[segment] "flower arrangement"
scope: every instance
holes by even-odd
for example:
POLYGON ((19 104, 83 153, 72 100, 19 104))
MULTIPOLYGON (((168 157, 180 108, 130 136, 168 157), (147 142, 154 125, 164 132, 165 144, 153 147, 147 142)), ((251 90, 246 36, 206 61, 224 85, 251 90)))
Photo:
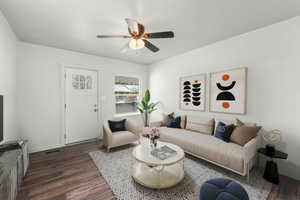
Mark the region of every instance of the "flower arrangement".
POLYGON ((160 137, 160 130, 157 128, 150 128, 152 129, 148 132, 143 134, 144 137, 149 138, 151 147, 152 147, 156 148, 157 144, 157 141, 160 137))

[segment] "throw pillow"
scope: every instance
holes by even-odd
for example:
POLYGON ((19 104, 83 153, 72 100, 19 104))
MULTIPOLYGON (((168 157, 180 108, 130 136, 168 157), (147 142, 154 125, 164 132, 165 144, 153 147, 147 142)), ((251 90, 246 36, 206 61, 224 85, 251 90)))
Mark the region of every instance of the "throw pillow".
POLYGON ((242 125, 251 126, 256 126, 256 123, 243 122, 241 121, 237 118, 236 119, 236 125, 239 126, 244 126, 242 125))
POLYGON ((179 115, 178 117, 170 116, 170 124, 166 127, 173 128, 181 128, 181 118, 179 115))
POLYGON ((245 125, 243 122, 238 119, 236 119, 236 124, 237 126, 241 126, 245 125))
POLYGON ((227 125, 234 124, 236 125, 236 120, 234 119, 235 120, 231 119, 226 119, 216 118, 214 121, 214 125, 213 136, 215 134, 215 130, 216 130, 219 123, 220 122, 221 122, 227 125))
POLYGON ((181 125, 180 123, 181 128, 184 128, 182 129, 186 128, 186 120, 187 116, 186 115, 182 115, 180 116, 181 118, 181 125))
POLYGON ((187 118, 186 129, 209 135, 212 135, 214 123, 214 119, 212 118, 198 116, 188 115, 187 118))
POLYGON ((225 123, 221 122, 219 122, 216 128, 214 136, 226 142, 229 142, 230 141, 230 137, 235 127, 234 124, 226 125, 225 123))
POLYGON ((111 131, 114 132, 122 131, 126 131, 125 125, 126 119, 122 119, 124 120, 114 121, 108 120, 109 126, 111 131))
POLYGON ((162 121, 161 125, 164 126, 168 126, 170 123, 170 117, 168 116, 174 116, 174 112, 167 114, 162 114, 162 121))
POLYGON ((238 121, 237 126, 230 137, 230 139, 232 142, 240 145, 243 146, 247 143, 252 139, 256 137, 258 132, 261 128, 261 126, 248 126, 243 123, 244 122, 238 121))

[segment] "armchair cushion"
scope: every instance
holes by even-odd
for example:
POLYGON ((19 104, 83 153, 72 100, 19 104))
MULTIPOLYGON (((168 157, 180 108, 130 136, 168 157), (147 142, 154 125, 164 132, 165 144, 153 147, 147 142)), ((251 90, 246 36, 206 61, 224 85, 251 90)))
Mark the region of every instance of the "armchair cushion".
POLYGON ((139 139, 139 137, 133 133, 128 131, 121 131, 117 132, 116 131, 113 135, 112 133, 112 141, 111 146, 119 146, 131 143, 139 139))
POLYGON ((104 122, 103 127, 104 130, 103 134, 103 138, 104 144, 106 147, 108 149, 119 146, 128 144, 139 140, 140 135, 141 131, 140 128, 129 119, 115 118, 111 119, 113 120, 108 120, 104 122), (118 131, 112 132, 109 122, 119 122, 121 121, 124 122, 125 130, 126 131, 118 131))
POLYGON ((122 120, 114 121, 108 120, 109 126, 111 131, 113 132, 126 131, 125 125, 126 119, 124 119, 122 120))

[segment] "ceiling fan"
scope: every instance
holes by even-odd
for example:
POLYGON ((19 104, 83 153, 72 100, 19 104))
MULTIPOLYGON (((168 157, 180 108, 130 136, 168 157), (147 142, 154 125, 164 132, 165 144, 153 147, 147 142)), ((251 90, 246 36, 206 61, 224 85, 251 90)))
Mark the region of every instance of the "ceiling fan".
POLYGON ((147 40, 148 39, 172 38, 174 38, 174 32, 170 31, 160 32, 149 33, 145 33, 145 29, 143 25, 132 19, 126 18, 125 20, 128 25, 128 29, 129 35, 97 35, 97 38, 129 38, 130 40, 125 46, 121 52, 125 52, 128 48, 136 50, 145 47, 149 49, 151 51, 155 53, 155 52, 159 51, 159 48, 147 40))

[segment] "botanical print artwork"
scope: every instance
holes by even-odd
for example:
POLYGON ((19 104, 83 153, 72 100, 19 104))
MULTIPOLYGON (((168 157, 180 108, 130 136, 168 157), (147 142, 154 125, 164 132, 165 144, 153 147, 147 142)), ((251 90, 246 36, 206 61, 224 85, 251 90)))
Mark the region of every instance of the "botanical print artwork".
POLYGON ((204 74, 200 74, 202 75, 198 75, 186 77, 182 77, 180 80, 180 108, 186 110, 193 110, 204 111, 205 109, 205 83, 206 75, 204 74))
POLYGON ((72 77, 72 84, 73 88, 77 90, 80 89, 82 90, 87 89, 92 89, 92 78, 91 76, 87 76, 75 74, 73 74, 72 77))
POLYGON ((215 112, 219 112, 239 114, 245 114, 246 110, 246 88, 247 72, 247 68, 239 68, 235 69, 226 71, 211 73, 210 80, 210 111, 215 112))

